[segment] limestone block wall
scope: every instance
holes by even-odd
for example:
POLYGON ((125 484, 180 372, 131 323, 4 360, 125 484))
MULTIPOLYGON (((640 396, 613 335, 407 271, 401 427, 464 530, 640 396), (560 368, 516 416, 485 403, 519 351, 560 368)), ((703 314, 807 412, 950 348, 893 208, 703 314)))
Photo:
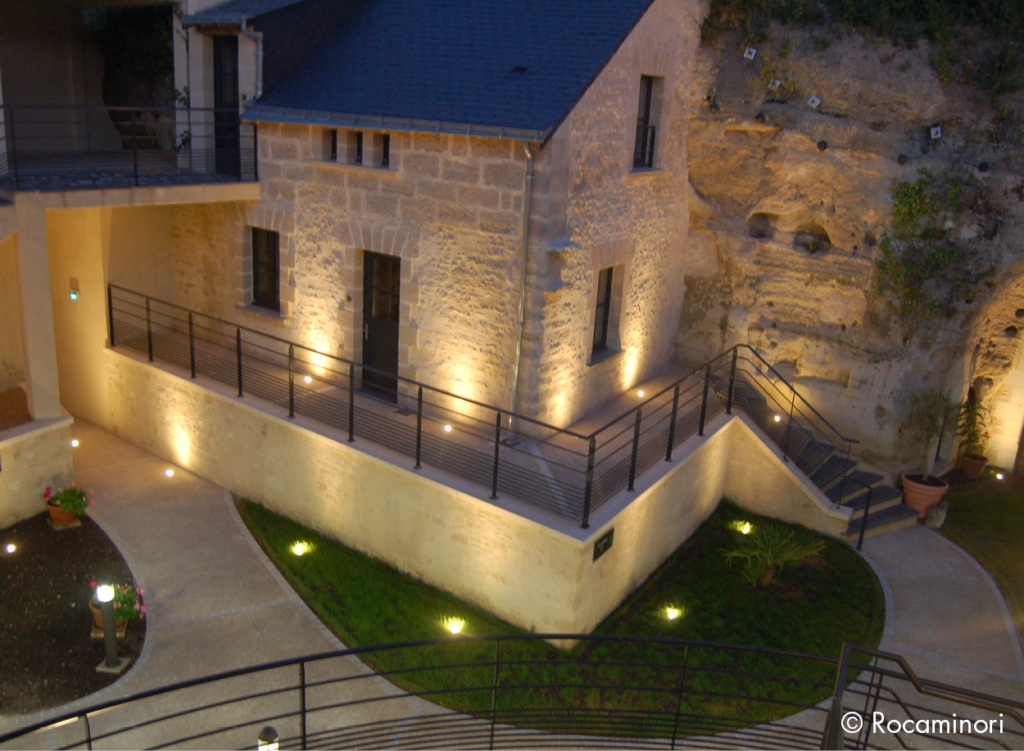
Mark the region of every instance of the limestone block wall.
POLYGON ((74 479, 70 440, 70 427, 73 421, 69 416, 35 421, 0 433, 0 530, 44 511, 42 496, 46 487, 60 488, 72 484, 74 479))
MULTIPOLYGON (((290 339, 320 351, 362 361, 363 252, 369 251, 401 257, 400 374, 478 400, 508 406, 518 293, 517 278, 525 155, 512 141, 431 134, 390 134, 390 169, 341 164, 325 160, 323 127, 259 125, 260 173, 264 193, 261 202, 178 207, 174 225, 175 302, 290 339), (244 306, 251 301, 251 254, 249 226, 278 230, 281 235, 281 317, 244 306)), ((374 134, 365 133, 368 151, 374 134)))
POLYGON ((285 418, 283 410, 250 397, 238 400, 227 387, 149 364, 134 355, 105 350, 112 402, 112 428, 118 435, 155 454, 474 603, 523 628, 554 632, 589 632, 682 543, 713 510, 724 494, 751 510, 791 519, 834 535, 847 518, 821 502, 772 450, 757 445, 756 433, 737 416, 721 416, 707 425, 707 435, 682 443, 674 460, 640 477, 635 494, 625 490, 595 513, 588 531, 569 521, 542 522, 514 512, 515 502, 499 507, 487 501, 490 490, 461 483, 461 490, 442 484, 428 466, 419 473, 390 462, 387 454, 364 443, 355 447, 328 428, 285 418), (614 546, 595 562, 593 552, 595 540, 614 528, 614 546), (737 468, 756 467, 758 484, 737 480, 737 468))
POLYGON ((687 143, 690 70, 699 36, 700 6, 685 0, 656 0, 540 153, 535 194, 536 210, 532 256, 535 265, 526 342, 528 370, 523 388, 528 411, 553 424, 568 424, 650 374, 670 358, 684 291, 682 271, 687 242, 687 143), (656 76, 662 91, 653 172, 632 169, 642 75, 656 76), (619 351, 611 357, 590 366, 599 272, 614 266, 613 321, 609 347, 619 351), (545 244, 561 239, 578 245, 562 252, 548 252, 545 244))

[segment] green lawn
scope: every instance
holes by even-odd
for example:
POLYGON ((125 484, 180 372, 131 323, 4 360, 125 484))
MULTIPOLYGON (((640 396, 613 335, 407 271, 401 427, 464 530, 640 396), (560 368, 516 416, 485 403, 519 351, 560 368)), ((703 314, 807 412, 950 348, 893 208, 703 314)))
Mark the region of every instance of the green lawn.
POLYGON ((947 520, 941 531, 945 536, 968 551, 993 575, 1009 605, 1019 634, 1024 635, 1024 479, 1007 475, 1002 482, 987 474, 986 478, 952 487, 945 498, 951 503, 947 520))
MULTIPOLYGON (((884 621, 884 603, 876 577, 848 545, 830 539, 815 560, 784 570, 774 587, 759 590, 745 583, 738 569, 728 568, 721 551, 741 538, 729 523, 739 520, 760 524, 766 521, 726 502, 668 561, 598 627, 596 633, 666 637, 753 645, 838 657, 845 639, 875 647, 884 621), (684 614, 673 622, 664 617, 666 605, 681 608, 684 614)), ((724 652, 701 648, 633 643, 583 643, 569 654, 540 641, 503 643, 501 685, 572 684, 602 682, 677 686, 683 661, 689 664, 683 712, 696 717, 719 713, 753 722, 789 714, 796 710, 784 703, 811 704, 830 694, 835 670, 829 665, 755 653, 724 652), (565 660, 581 658, 622 663, 599 674, 565 660), (813 681, 819 685, 769 683, 748 673, 768 673, 813 681), (732 697, 736 694, 772 694, 777 703, 766 705, 732 697), (544 660, 544 664, 504 665, 513 660, 544 660)), ((444 637, 443 616, 465 618, 465 635, 512 634, 523 631, 452 596, 247 501, 240 502, 241 515, 273 561, 319 617, 350 647, 444 637), (299 540, 312 545, 312 551, 297 557, 290 549, 299 540)), ((578 705, 631 711, 646 708, 674 712, 678 696, 671 689, 659 695, 569 687, 541 692, 502 691, 499 710, 549 700, 552 706, 578 705)), ((409 689, 438 690, 469 685, 490 686, 494 645, 467 641, 457 647, 459 659, 473 666, 459 671, 392 676, 393 681, 409 689)), ((385 671, 410 669, 453 659, 450 644, 430 648, 377 653, 372 664, 385 671)), ((470 695, 433 695, 432 700, 463 710, 488 710, 490 692, 470 695)))

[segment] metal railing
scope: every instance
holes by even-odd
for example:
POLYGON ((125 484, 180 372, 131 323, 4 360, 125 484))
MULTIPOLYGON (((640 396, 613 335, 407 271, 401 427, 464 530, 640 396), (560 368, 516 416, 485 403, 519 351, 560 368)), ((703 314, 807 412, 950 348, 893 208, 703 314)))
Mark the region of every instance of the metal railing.
POLYGON ((339 429, 348 441, 366 439, 409 457, 414 470, 427 464, 488 488, 492 499, 506 494, 588 527, 591 514, 623 489, 635 490, 637 478, 663 460, 671 462, 674 449, 691 436, 703 434, 708 421, 739 406, 779 445, 785 461, 792 461, 810 477, 833 456, 849 454, 854 440, 843 437, 750 347, 736 346, 586 435, 522 415, 515 415, 517 441, 511 441, 509 411, 311 348, 114 285, 108 285, 108 321, 110 346, 126 346, 145 353, 150 361, 159 360, 187 369, 192 377, 203 376, 228 384, 241 396, 250 394, 285 407, 291 419, 300 414, 339 429), (383 374, 398 385, 383 401, 379 386, 363 387, 364 374, 383 374))
POLYGON ((0 105, 0 190, 57 190, 258 180, 256 124, 240 122, 237 109, 144 106, 132 107, 84 106, 0 105))
POLYGON ((904 748, 919 734, 926 747, 1019 748, 1024 741, 1023 703, 919 678, 901 656, 846 643, 839 659, 767 648, 662 638, 607 635, 533 634, 460 637, 349 649, 267 663, 182 682, 82 708, 0 735, 0 747, 95 748, 254 747, 259 735, 283 748, 752 748, 869 748, 878 735, 876 720, 884 717, 885 732, 904 748), (970 720, 970 728, 914 725, 909 733, 905 723, 952 717, 970 720), (540 640, 579 640, 580 647, 559 653, 540 640), (371 671, 352 664, 355 656, 374 667, 371 671))

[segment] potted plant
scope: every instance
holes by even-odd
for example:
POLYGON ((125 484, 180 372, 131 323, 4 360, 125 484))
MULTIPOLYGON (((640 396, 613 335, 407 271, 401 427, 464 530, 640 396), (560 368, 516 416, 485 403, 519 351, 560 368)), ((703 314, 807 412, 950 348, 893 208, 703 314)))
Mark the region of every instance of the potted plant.
POLYGON ((919 512, 919 519, 924 519, 930 506, 937 504, 948 489, 948 483, 932 476, 937 443, 947 430, 955 424, 961 405, 939 389, 927 389, 910 394, 902 427, 909 441, 923 451, 922 460, 923 472, 903 474, 902 481, 905 503, 919 512))
POLYGON ((968 390, 968 398, 961 409, 957 426, 957 433, 962 439, 960 447, 960 457, 964 475, 970 479, 979 479, 987 463, 986 451, 989 443, 989 435, 985 428, 988 410, 980 398, 976 398, 973 388, 968 390))
MULTIPOLYGON (((139 620, 145 616, 147 607, 143 599, 144 590, 133 584, 114 584, 114 596, 113 600, 114 610, 115 628, 119 639, 124 636, 128 622, 139 620)), ((95 591, 99 583, 93 580, 90 584, 93 593, 90 604, 94 622, 93 638, 102 638, 103 626, 103 620, 101 606, 95 597, 95 591)))
POLYGON ((48 486, 43 495, 53 526, 60 528, 73 524, 78 516, 84 514, 86 509, 92 502, 94 494, 92 490, 88 492, 75 486, 71 486, 54 492, 48 486))

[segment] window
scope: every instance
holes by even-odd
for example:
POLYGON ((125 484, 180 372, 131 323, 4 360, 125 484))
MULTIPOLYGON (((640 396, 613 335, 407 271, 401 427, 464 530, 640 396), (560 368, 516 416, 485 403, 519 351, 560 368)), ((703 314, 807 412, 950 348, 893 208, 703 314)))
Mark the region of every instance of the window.
POLYGON ((363 133, 360 131, 350 131, 348 135, 348 161, 353 164, 363 164, 363 133))
POLYGON ((280 311, 279 286, 279 236, 277 232, 252 227, 252 275, 253 305, 280 311))
POLYGON ((332 129, 330 132, 330 142, 329 159, 332 161, 337 161, 338 152, 337 149, 337 139, 338 133, 336 129, 332 129))
POLYGON ((598 282, 598 289, 592 352, 596 353, 608 349, 608 332, 611 315, 612 284, 613 268, 607 268, 600 271, 598 282))
POLYGON ((642 76, 641 81, 633 165, 634 169, 650 169, 654 167, 656 128, 655 124, 658 107, 656 85, 656 79, 651 76, 642 76))
POLYGON ((383 134, 381 138, 381 160, 380 167, 389 167, 390 161, 390 134, 383 134))

